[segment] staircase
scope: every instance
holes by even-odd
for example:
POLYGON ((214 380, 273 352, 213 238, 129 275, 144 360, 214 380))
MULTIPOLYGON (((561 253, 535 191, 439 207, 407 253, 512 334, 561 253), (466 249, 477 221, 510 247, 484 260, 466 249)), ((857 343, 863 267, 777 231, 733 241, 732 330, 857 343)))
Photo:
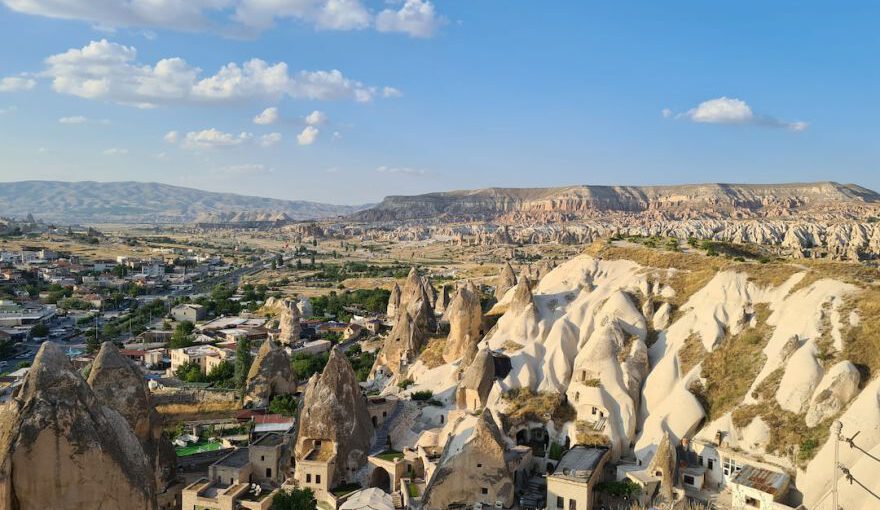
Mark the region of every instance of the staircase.
POLYGON ((398 401, 390 415, 386 418, 380 427, 376 430, 373 442, 368 455, 376 455, 381 453, 386 450, 388 443, 388 438, 391 427, 393 423, 399 416, 403 409, 403 403, 398 401))
POLYGON ((404 505, 402 493, 400 491, 396 491, 391 494, 393 503, 395 509, 400 509, 404 508, 404 505))
POLYGON ((607 422, 607 418, 603 416, 603 417, 598 420, 593 427, 593 430, 599 432, 603 431, 606 423, 607 422))

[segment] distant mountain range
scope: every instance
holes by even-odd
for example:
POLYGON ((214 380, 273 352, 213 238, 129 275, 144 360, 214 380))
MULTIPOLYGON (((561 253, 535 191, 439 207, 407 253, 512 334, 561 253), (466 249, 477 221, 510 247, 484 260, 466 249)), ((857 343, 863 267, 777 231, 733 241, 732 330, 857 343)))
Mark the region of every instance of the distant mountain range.
POLYGON ((36 219, 63 224, 116 223, 177 223, 304 220, 348 215, 370 206, 349 206, 303 201, 295 201, 264 198, 227 193, 219 193, 156 183, 126 182, 89 182, 24 181, 0 183, 0 216, 22 218, 31 213, 36 219))
POLYGON ((526 221, 544 221, 548 222, 610 218, 623 215, 668 220, 711 218, 721 219, 752 218, 782 218, 801 215, 845 218, 858 217, 866 210, 880 206, 880 194, 857 185, 829 182, 779 184, 696 184, 661 186, 605 186, 583 185, 548 188, 493 188, 432 193, 410 196, 389 196, 376 206, 353 215, 352 219, 369 222, 384 221, 497 221, 515 223, 526 221))

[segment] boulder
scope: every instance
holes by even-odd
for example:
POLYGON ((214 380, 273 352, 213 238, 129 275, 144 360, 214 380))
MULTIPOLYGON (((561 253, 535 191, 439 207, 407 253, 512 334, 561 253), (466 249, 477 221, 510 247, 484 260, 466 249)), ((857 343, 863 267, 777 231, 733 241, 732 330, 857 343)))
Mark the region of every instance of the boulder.
POLYGON ((259 408, 264 408, 268 406, 274 396, 296 392, 296 380, 291 368, 291 361, 285 350, 278 347, 268 338, 261 346, 251 366, 246 380, 243 400, 246 407, 259 408))
POLYGON ((473 284, 469 282, 459 290, 446 313, 446 317, 449 322, 449 333, 444 349, 443 356, 447 363, 461 358, 469 349, 471 344, 479 343, 482 324, 482 311, 479 294, 473 284))
POLYGON ((334 348, 322 373, 312 377, 305 388, 302 406, 299 416, 298 434, 294 453, 297 464, 315 447, 315 441, 321 441, 321 448, 327 448, 331 455, 327 460, 334 465, 329 483, 330 487, 354 480, 354 475, 366 462, 373 435, 373 428, 366 401, 350 363, 339 349, 334 348))
POLYGON ((101 403, 87 383, 73 367, 60 347, 47 341, 42 345, 24 382, 13 399, 3 406, 0 421, 0 508, 20 510, 90 510, 157 509, 155 475, 150 461, 127 421, 117 412, 101 403))
POLYGON ((175 452, 169 440, 164 434, 162 418, 155 410, 141 370, 133 362, 121 355, 117 347, 111 342, 104 342, 89 371, 88 383, 101 403, 119 413, 128 422, 154 468, 157 490, 162 492, 175 481, 177 460, 175 452))

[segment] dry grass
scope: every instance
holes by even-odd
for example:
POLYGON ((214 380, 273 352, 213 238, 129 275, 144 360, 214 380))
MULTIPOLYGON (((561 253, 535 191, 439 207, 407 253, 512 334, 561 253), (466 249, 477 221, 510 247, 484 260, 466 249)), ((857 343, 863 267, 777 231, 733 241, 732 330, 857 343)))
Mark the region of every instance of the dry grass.
POLYGON ((508 339, 504 343, 502 347, 507 352, 515 352, 522 349, 524 346, 512 340, 508 339))
POLYGON ((446 342, 446 338, 435 338, 430 340, 421 353, 419 358, 426 367, 430 369, 436 368, 445 364, 446 363, 443 357, 443 352, 446 342))
POLYGON ((610 440, 607 435, 593 431, 589 423, 585 421, 580 420, 575 423, 576 433, 576 443, 589 446, 606 446, 610 444, 610 440))
POLYGON ((785 371, 784 367, 779 367, 772 372, 760 382, 752 393, 752 397, 759 401, 763 400, 768 401, 774 398, 778 390, 785 371))
POLYGON ((705 359, 708 353, 703 346, 701 338, 697 333, 692 333, 685 341, 678 353, 679 362, 682 375, 689 373, 691 369, 705 359))
POLYGON ((564 401, 561 394, 548 392, 536 393, 527 388, 519 388, 506 393, 503 397, 507 404, 506 411, 503 415, 506 421, 507 428, 531 421, 546 422, 551 419, 558 425, 574 420, 576 416, 575 411, 568 402, 564 401))
POLYGON ((746 328, 738 334, 729 337, 703 360, 702 371, 703 382, 691 388, 704 406, 709 420, 714 420, 732 409, 744 398, 764 363, 765 357, 762 352, 770 338, 770 329, 766 322, 770 310, 765 306, 756 306, 757 324, 754 328, 746 328))
POLYGON ((848 310, 855 309, 859 317, 858 325, 849 328, 844 334, 844 349, 840 354, 840 358, 849 360, 857 366, 862 374, 862 381, 866 382, 880 372, 880 289, 871 288, 854 295, 841 309, 844 321, 848 320, 848 310))

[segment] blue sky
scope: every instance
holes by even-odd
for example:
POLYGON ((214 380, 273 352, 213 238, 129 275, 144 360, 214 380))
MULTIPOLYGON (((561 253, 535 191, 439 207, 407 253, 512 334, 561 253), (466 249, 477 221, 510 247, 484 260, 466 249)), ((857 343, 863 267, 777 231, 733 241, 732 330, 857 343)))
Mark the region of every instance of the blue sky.
POLYGON ((772 182, 834 180, 880 189, 880 98, 880 4, 873 2, 707 2, 533 2, 502 0, 72 0, 0 0, 0 180, 139 180, 281 198, 346 203, 374 202, 386 195, 493 186, 548 186, 572 184, 662 184, 696 182, 772 182))

